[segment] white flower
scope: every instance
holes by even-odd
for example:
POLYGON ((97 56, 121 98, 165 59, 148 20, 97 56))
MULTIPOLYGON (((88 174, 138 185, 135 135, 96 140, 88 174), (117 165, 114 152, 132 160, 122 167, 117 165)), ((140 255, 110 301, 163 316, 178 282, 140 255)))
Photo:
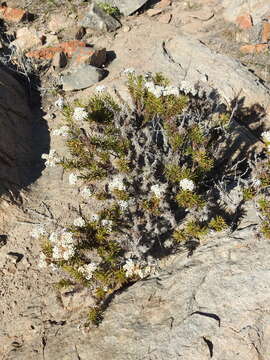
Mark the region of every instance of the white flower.
POLYGON ((259 179, 254 179, 252 184, 254 187, 258 187, 261 186, 261 180, 259 179))
POLYGON ((99 215, 94 213, 94 215, 93 213, 90 217, 90 219, 92 222, 96 222, 99 221, 99 215))
POLYGON ((124 271, 126 272, 126 276, 129 277, 133 275, 134 273, 135 265, 132 259, 128 259, 123 267, 124 271))
POLYGON ((52 253, 53 258, 57 260, 60 259, 68 260, 75 255, 75 245, 72 243, 68 243, 63 241, 58 244, 56 244, 53 248, 53 255, 52 253))
POLYGON ((129 202, 128 201, 120 200, 118 203, 120 208, 122 211, 126 211, 127 210, 129 206, 129 202))
POLYGON ((145 88, 150 92, 157 97, 159 97, 163 95, 164 87, 162 86, 156 85, 151 81, 145 83, 145 88))
POLYGON ((192 94, 194 97, 197 93, 197 90, 195 89, 193 84, 185 80, 180 83, 180 90, 184 92, 186 94, 192 94))
POLYGON ((267 147, 267 151, 270 152, 270 143, 267 147))
POLYGON ((56 165, 59 161, 59 158, 58 160, 56 150, 52 149, 51 149, 49 153, 50 154, 45 154, 47 153, 42 154, 41 158, 46 160, 45 162, 45 166, 55 167, 56 165))
POLYGON ((128 68, 124 70, 123 73, 123 74, 127 75, 131 74, 135 74, 135 69, 133 68, 128 68))
POLYGON ((195 185, 193 181, 186 178, 185 178, 181 180, 179 184, 182 189, 182 190, 186 190, 193 191, 195 187, 195 185))
POLYGON ((75 249, 74 245, 70 244, 62 251, 62 256, 64 260, 68 260, 73 257, 75 253, 75 249))
POLYGON ((164 193, 166 190, 166 184, 158 185, 160 184, 154 184, 156 185, 152 185, 151 188, 150 187, 152 194, 153 192, 156 197, 161 197, 164 193))
POLYGON ((110 232, 112 229, 113 221, 105 219, 104 218, 101 222, 101 225, 105 227, 107 227, 107 228, 110 232))
POLYGON ((109 191, 111 191, 111 192, 116 189, 119 190, 125 190, 125 186, 123 182, 123 179, 121 177, 117 176, 108 184, 109 191))
POLYGON ((89 280, 93 277, 93 273, 97 268, 97 264, 94 263, 90 263, 79 267, 78 270, 78 271, 82 273, 87 280, 89 280))
POLYGON ((39 262, 38 264, 39 268, 43 268, 47 267, 46 257, 42 252, 39 257, 39 262))
POLYGON ((86 187, 81 191, 81 193, 82 197, 86 199, 88 199, 92 194, 92 192, 90 188, 86 187))
POLYGON ((53 135, 67 137, 68 135, 69 127, 67 126, 64 126, 60 127, 60 128, 53 131, 52 134, 53 135))
POLYGON ((107 87, 104 85, 100 85, 96 87, 95 90, 96 92, 100 93, 106 91, 107 87))
POLYGON ((170 86, 166 87, 165 87, 163 91, 163 96, 167 96, 172 95, 179 96, 179 91, 178 87, 170 86))
POLYGON ((46 231, 45 231, 44 227, 40 226, 38 227, 33 229, 31 233, 31 236, 36 239, 37 239, 41 236, 42 236, 46 235, 46 231))
POLYGON ((63 231, 62 235, 61 236, 61 241, 63 245, 68 245, 73 243, 74 239, 73 240, 73 235, 72 233, 67 231, 63 231))
POLYGON ((84 227, 85 225, 85 221, 82 217, 78 217, 80 218, 75 219, 73 223, 74 225, 75 226, 80 227, 84 227))
POLYGON ((79 107, 75 107, 77 108, 74 108, 73 116, 74 120, 81 121, 87 119, 88 115, 88 112, 84 109, 86 108, 79 107))
POLYGON ((266 143, 270 143, 270 131, 266 131, 261 134, 263 139, 266 143))
POLYGON ((56 243, 58 240, 58 234, 56 232, 52 232, 49 237, 49 241, 53 243, 56 243))
POLYGON ((173 244, 173 241, 169 239, 167 239, 164 243, 164 247, 166 248, 170 248, 173 244))
POLYGON ((60 108, 58 109, 63 109, 65 102, 64 103, 64 98, 60 97, 56 102, 55 100, 54 106, 60 108))
POLYGON ((70 185, 74 185, 76 184, 78 180, 78 176, 76 174, 72 173, 69 175, 69 183, 70 185))

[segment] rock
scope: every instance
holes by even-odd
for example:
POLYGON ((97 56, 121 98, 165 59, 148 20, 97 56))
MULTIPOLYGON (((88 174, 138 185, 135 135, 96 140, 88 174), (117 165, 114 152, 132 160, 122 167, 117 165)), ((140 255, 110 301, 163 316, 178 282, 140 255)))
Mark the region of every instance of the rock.
POLYGON ((106 54, 106 50, 105 48, 101 49, 96 49, 89 47, 81 47, 76 50, 73 55, 70 63, 70 67, 76 67, 83 64, 91 65, 97 67, 102 67, 106 62, 106 58, 107 58, 106 54))
POLYGON ((71 18, 66 16, 62 14, 52 14, 50 20, 48 24, 48 28, 51 32, 56 33, 57 33, 62 30, 72 26, 73 24, 73 22, 71 18))
POLYGON ((84 27, 80 27, 77 31, 75 35, 75 39, 77 40, 81 40, 85 35, 86 33, 86 29, 84 27))
POLYGON ((95 300, 91 294, 90 290, 86 288, 81 288, 83 289, 75 289, 68 291, 63 292, 61 295, 61 299, 64 306, 67 310, 72 311, 77 310, 81 310, 84 308, 90 307, 95 305, 95 300))
POLYGON ((267 43, 270 39, 270 23, 266 22, 263 23, 262 36, 262 43, 267 43))
POLYGON ((241 15, 236 18, 236 22, 241 29, 248 29, 252 27, 253 25, 252 20, 252 16, 251 18, 250 14, 243 14, 245 15, 241 15))
POLYGON ((104 71, 93 66, 89 65, 82 65, 75 70, 74 70, 62 76, 62 80, 63 90, 65 91, 80 90, 91 86, 100 81, 104 76, 104 71))
POLYGON ((170 23, 170 22, 172 18, 172 14, 168 13, 162 15, 158 18, 159 22, 166 24, 170 23))
POLYGON ((80 21, 80 25, 86 28, 89 28, 100 31, 114 31, 121 27, 121 24, 114 18, 106 13, 97 5, 93 3, 93 4, 89 5, 88 9, 86 10, 86 14, 82 20, 80 21))
POLYGON ((67 64, 67 58, 66 54, 62 51, 63 52, 57 52, 54 56, 52 60, 52 66, 56 69, 64 68, 67 64))
POLYGON ((57 35, 49 34, 47 34, 44 38, 45 43, 44 44, 46 47, 58 44, 59 41, 57 35))
POLYGON ((163 9, 171 5, 172 1, 173 0, 162 0, 158 2, 154 7, 154 8, 158 8, 163 9))
MULTIPOLYGON (((127 16, 132 14, 136 11, 140 9, 142 6, 148 2, 148 0, 131 0, 133 1, 127 0, 104 0, 103 3, 106 3, 118 8, 123 15, 127 16)), ((95 0, 97 3, 101 1, 95 0)))
POLYGON ((12 8, 5 6, 2 5, 0 8, 0 18, 4 19, 5 21, 14 23, 18 23, 22 21, 27 19, 28 15, 28 14, 25 10, 18 8, 12 8))
POLYGON ((41 45, 41 40, 36 30, 27 27, 23 27, 23 28, 18 29, 16 33, 16 40, 14 40, 11 44, 16 46, 19 50, 25 51, 29 50, 34 47, 41 45))
POLYGON ((147 11, 147 15, 151 17, 155 16, 161 13, 162 11, 162 9, 150 9, 147 11))
POLYGON ((256 53, 260 53, 264 52, 268 50, 268 44, 251 44, 247 45, 244 45, 240 47, 240 51, 244 53, 248 53, 251 54, 256 53))
POLYGON ((223 15, 226 20, 231 22, 235 22, 237 17, 245 13, 249 13, 252 17, 254 25, 260 22, 266 13, 267 14, 270 10, 270 6, 268 1, 262 0, 223 0, 222 3, 223 9, 224 7, 223 15))
POLYGON ((31 57, 37 59, 41 59, 52 60, 55 54, 59 52, 64 52, 67 56, 67 57, 71 58, 75 51, 80 47, 85 47, 86 43, 81 41, 75 40, 65 42, 61 43, 54 47, 48 47, 37 50, 32 51, 27 53, 26 55, 27 57, 31 57))
POLYGON ((127 26, 123 26, 122 31, 125 32, 125 33, 130 31, 131 29, 131 27, 126 25, 127 26))

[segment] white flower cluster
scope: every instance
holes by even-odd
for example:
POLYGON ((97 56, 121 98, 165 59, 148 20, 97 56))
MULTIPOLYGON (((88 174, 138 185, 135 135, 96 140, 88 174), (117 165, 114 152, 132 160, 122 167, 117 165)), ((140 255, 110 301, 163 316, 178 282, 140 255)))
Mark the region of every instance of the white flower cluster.
POLYGON ((90 263, 79 267, 78 270, 79 272, 83 274, 84 277, 88 280, 89 280, 93 277, 93 273, 97 268, 98 267, 97 264, 93 263, 90 263))
POLYGON ((152 185, 150 189, 151 189, 151 191, 155 196, 159 198, 162 197, 165 192, 167 187, 166 188, 166 184, 158 185, 160 184, 154 184, 156 185, 152 185))
POLYGON ((88 112, 84 109, 86 108, 80 107, 76 107, 75 109, 74 107, 73 118, 73 119, 77 121, 81 121, 87 119, 88 117, 88 112))
POLYGON ((67 126, 64 126, 60 127, 60 128, 53 131, 52 134, 53 135, 67 137, 68 135, 69 127, 67 126))
POLYGON ((49 153, 49 154, 44 153, 41 157, 42 159, 46 160, 45 162, 45 166, 48 167, 55 167, 59 161, 59 157, 58 159, 56 151, 57 150, 51 149, 49 153))
POLYGON ((135 74, 135 69, 133 68, 128 68, 126 69, 122 72, 124 75, 135 74))
POLYGON ((193 84, 187 81, 183 80, 180 84, 180 90, 186 94, 190 94, 194 96, 197 94, 197 90, 195 88, 193 84))
POLYGON ((269 143, 270 143, 270 131, 266 131, 261 134, 264 141, 264 142, 269 143))
POLYGON ((155 267, 151 265, 148 265, 143 268, 142 268, 138 262, 129 258, 123 267, 124 271, 125 271, 126 277, 139 276, 141 279, 152 273, 155 271, 155 267))
POLYGON ((147 90, 157 97, 172 95, 179 96, 179 90, 178 88, 173 86, 169 86, 165 87, 165 86, 156 85, 151 81, 149 81, 145 83, 145 86, 147 90))
POLYGON ((46 232, 44 228, 45 227, 39 226, 35 228, 34 228, 31 233, 31 236, 36 239, 37 239, 41 236, 47 235, 46 234, 46 232))
POLYGON ((90 220, 90 221, 94 222, 98 222, 100 218, 98 214, 93 213, 92 215, 91 213, 90 220))
POLYGON ((85 224, 85 220, 81 217, 77 218, 76 218, 73 223, 74 225, 75 226, 80 227, 84 227, 86 223, 85 224))
POLYGON ((169 248, 173 246, 173 241, 169 239, 167 239, 164 243, 164 247, 167 248, 169 248))
POLYGON ((81 192, 81 196, 85 199, 88 199, 92 194, 92 192, 90 188, 86 187, 84 187, 81 192))
POLYGON ((186 178, 185 178, 181 180, 179 184, 180 188, 185 191, 187 190, 192 192, 194 190, 195 186, 194 182, 193 181, 186 178))
POLYGON ((96 87, 95 90, 97 93, 101 93, 106 91, 107 87, 104 85, 100 85, 96 87))
POLYGON ((69 183, 70 185, 74 185, 76 184, 78 180, 78 176, 76 174, 72 173, 69 175, 69 183))
POLYGON ((119 200, 118 203, 119 206, 121 211, 126 211, 129 207, 130 203, 129 201, 119 200))
POLYGON ((101 225, 107 228, 108 231, 112 231, 113 222, 112 220, 104 219, 101 221, 101 225))
POLYGON ((116 189, 119 190, 125 190, 125 186, 123 182, 123 179, 120 177, 115 177, 108 185, 109 191, 111 191, 111 192, 116 189))
POLYGON ((74 256, 76 247, 73 237, 72 233, 69 232, 65 230, 59 233, 52 233, 49 238, 53 246, 53 253, 52 255, 53 259, 58 260, 62 259, 67 260, 68 260, 74 256))
POLYGON ((64 98, 60 97, 59 99, 55 101, 54 105, 56 105, 54 106, 60 108, 58 109, 63 109, 63 108, 65 104, 64 98))

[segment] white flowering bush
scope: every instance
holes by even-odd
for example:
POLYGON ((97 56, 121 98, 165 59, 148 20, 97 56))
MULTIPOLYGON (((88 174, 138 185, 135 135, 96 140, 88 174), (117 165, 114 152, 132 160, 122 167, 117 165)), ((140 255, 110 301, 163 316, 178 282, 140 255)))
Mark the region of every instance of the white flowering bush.
MULTIPOLYGON (((61 164, 69 173, 68 180, 70 185, 80 187, 81 202, 87 202, 92 199, 99 203, 98 210, 89 216, 80 216, 67 228, 49 236, 44 247, 40 262, 41 267, 50 266, 58 266, 71 275, 71 284, 80 283, 93 289, 98 305, 90 311, 90 319, 97 323, 101 320, 101 313, 105 310, 106 299, 113 293, 124 286, 149 276, 157 270, 156 259, 173 252, 186 248, 192 250, 198 245, 201 238, 213 231, 221 231, 230 226, 231 213, 227 218, 219 185, 227 175, 231 185, 236 182, 235 176, 228 171, 233 164, 225 162, 226 148, 224 144, 229 144, 232 129, 230 113, 222 107, 216 95, 200 92, 201 96, 196 98, 185 95, 196 92, 170 86, 169 82, 160 74, 144 76, 135 76, 133 69, 128 69, 128 87, 133 103, 133 108, 126 104, 119 105, 102 89, 89 100, 88 104, 75 107, 68 106, 64 107, 66 126, 59 129, 58 134, 66 137, 70 156, 62 160, 61 164)), ((268 135, 264 133, 263 138, 268 141, 268 135)))

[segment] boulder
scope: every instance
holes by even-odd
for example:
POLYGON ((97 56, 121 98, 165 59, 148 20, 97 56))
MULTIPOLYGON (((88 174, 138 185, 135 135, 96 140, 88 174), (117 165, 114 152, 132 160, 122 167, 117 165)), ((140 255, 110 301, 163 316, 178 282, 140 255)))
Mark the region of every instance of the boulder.
POLYGON ((88 9, 86 10, 86 14, 80 22, 79 25, 88 28, 99 31, 114 31, 121 27, 121 24, 113 17, 109 15, 101 9, 98 5, 93 3, 94 4, 89 5, 88 9))
POLYGON ((63 90, 67 91, 78 90, 84 89, 93 85, 101 80, 104 76, 104 71, 93 66, 89 65, 82 65, 77 68, 63 75, 61 79, 63 87, 63 90))

